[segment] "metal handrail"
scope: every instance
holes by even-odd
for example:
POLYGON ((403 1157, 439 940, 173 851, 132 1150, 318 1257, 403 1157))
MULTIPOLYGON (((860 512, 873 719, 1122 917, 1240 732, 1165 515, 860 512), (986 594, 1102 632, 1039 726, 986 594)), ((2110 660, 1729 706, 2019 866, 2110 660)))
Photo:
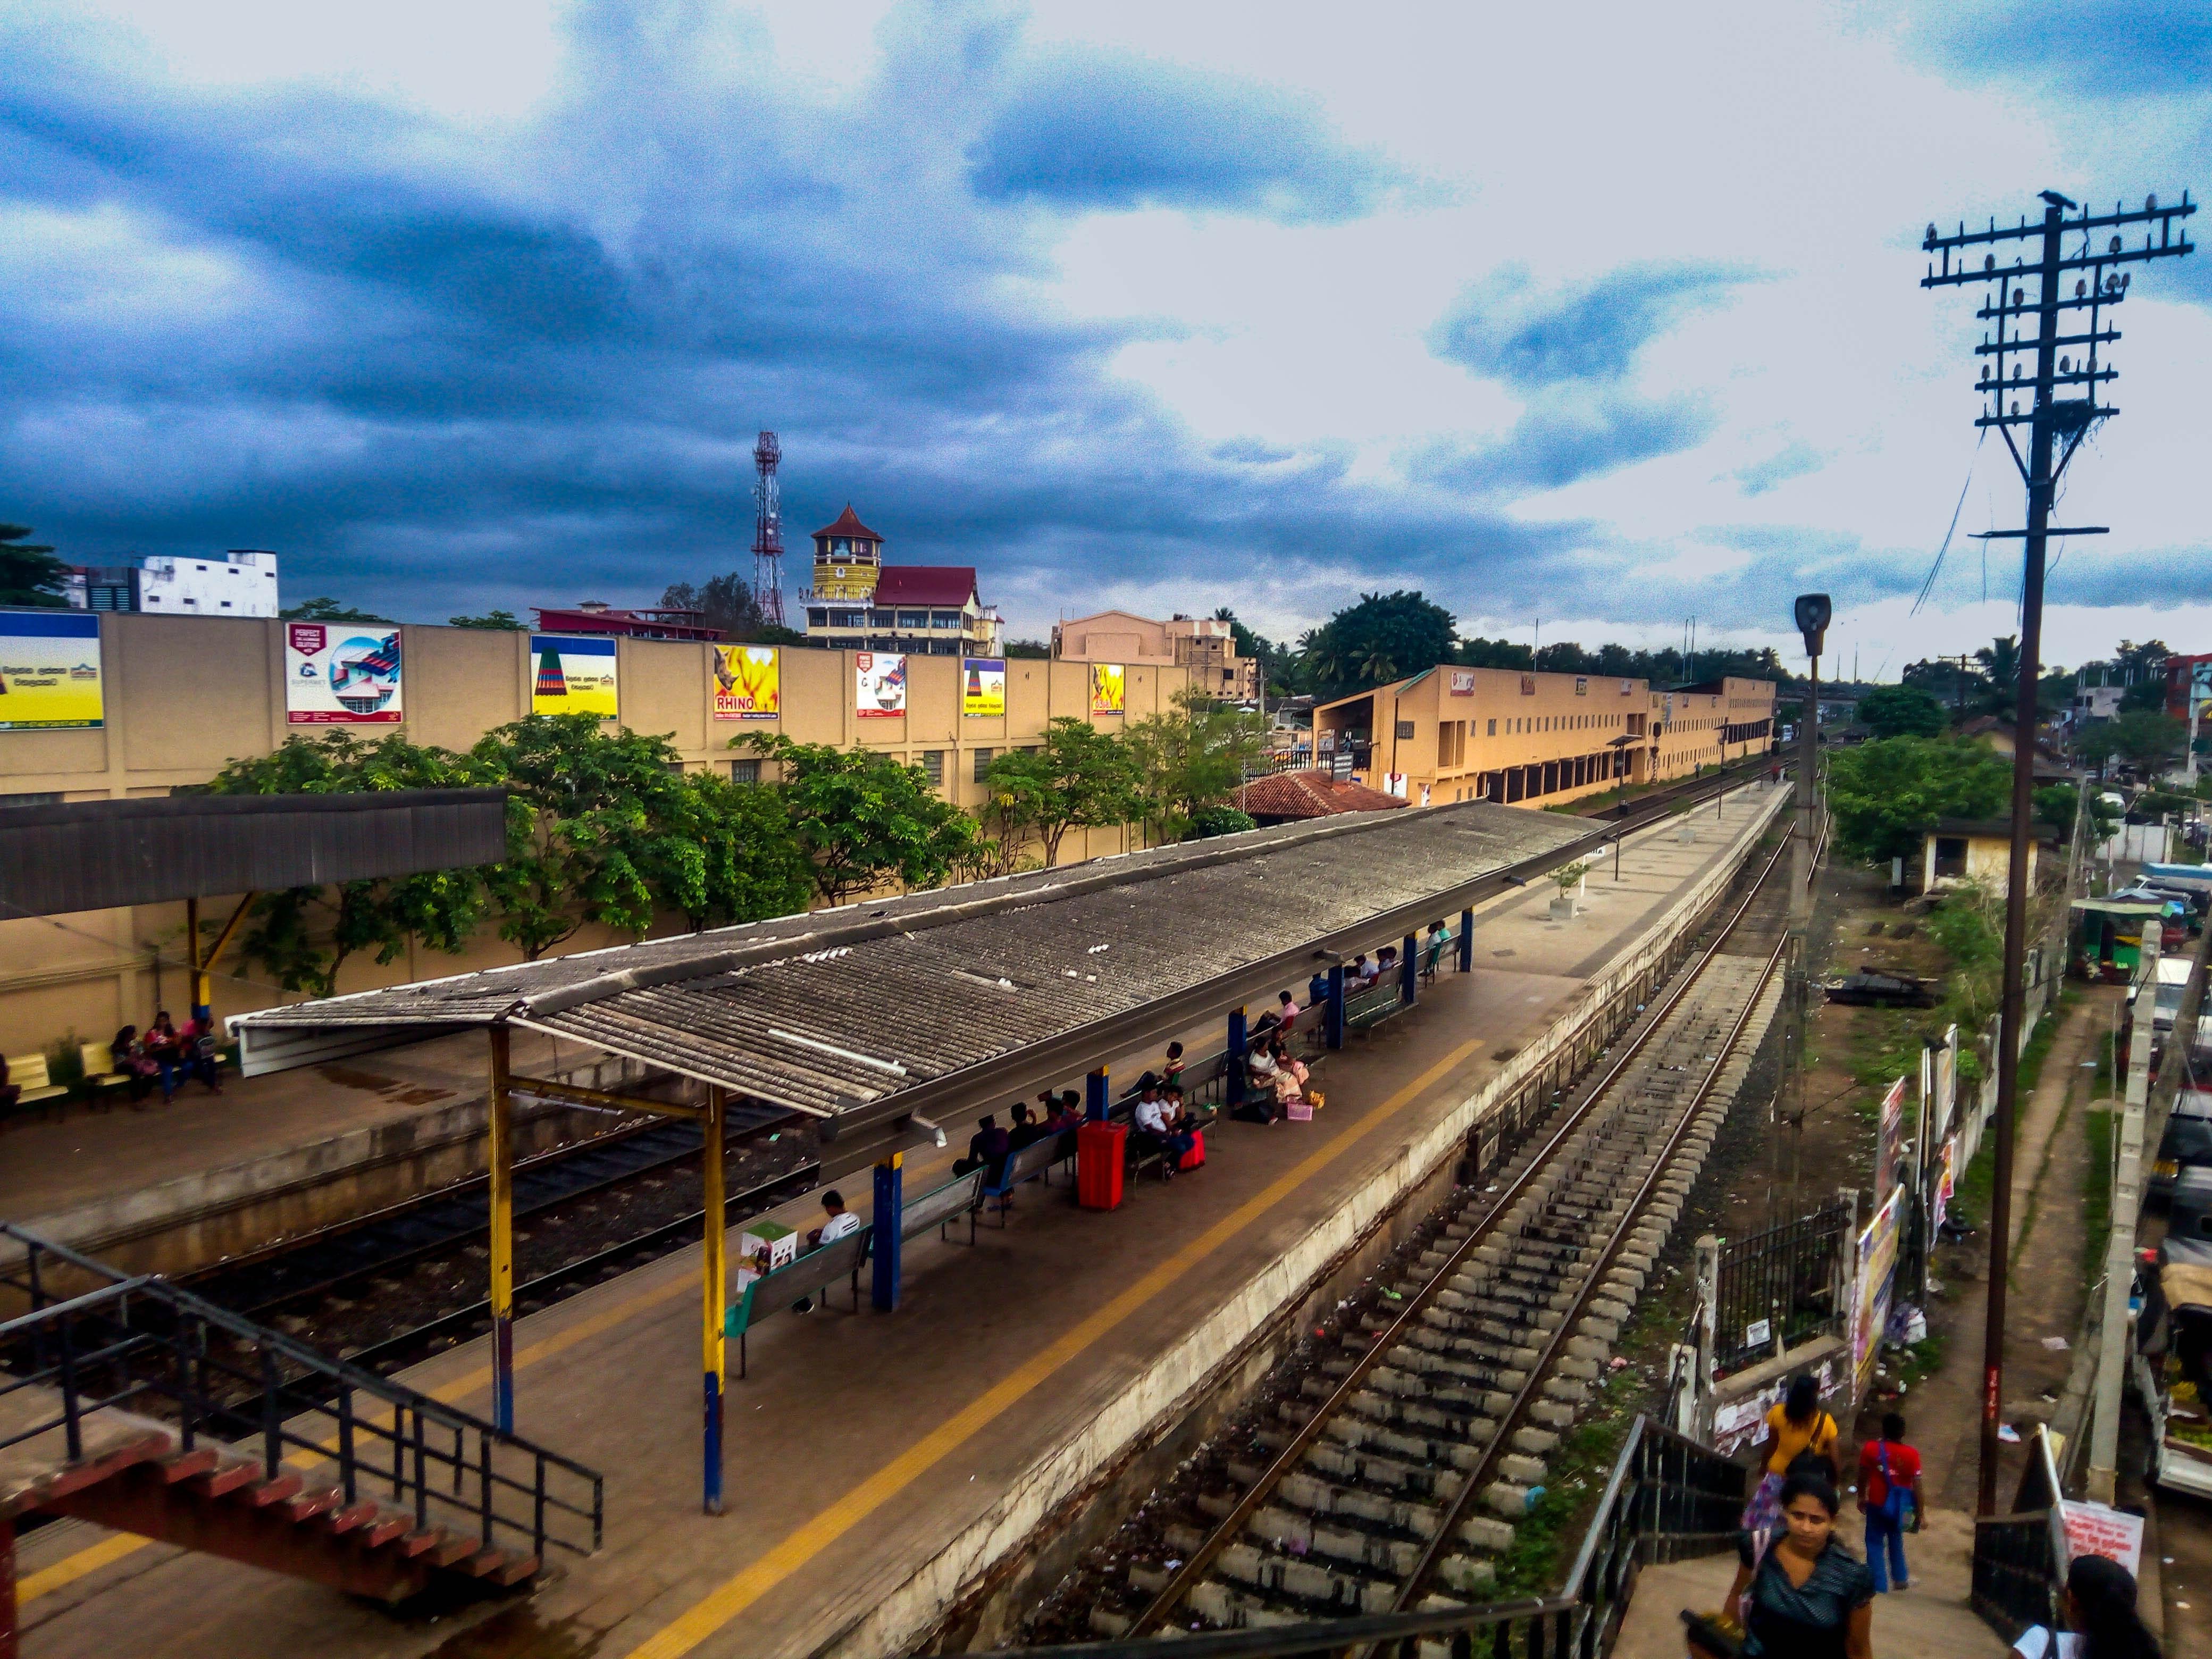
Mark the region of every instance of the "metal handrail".
MULTIPOLYGON (((1484 1632, 1470 1644, 1478 1652, 1539 1654, 1594 1653, 1595 1632, 1624 1608, 1634 1565, 1677 1557, 1700 1545, 1717 1552, 1729 1542, 1741 1501, 1741 1468, 1730 1460, 1645 1416, 1638 1416, 1616 1458, 1601 1498, 1562 1586, 1554 1593, 1444 1609, 1364 1615, 1242 1630, 1177 1632, 1169 1650, 1181 1659, 1295 1659, 1431 1637, 1484 1632)), ((969 1659, 1156 1659, 1163 1651, 1158 1636, 990 1651, 969 1659)))
POLYGON ((231 1313, 158 1276, 131 1275, 12 1224, 0 1223, 0 1235, 25 1247, 26 1279, 4 1280, 29 1294, 30 1311, 0 1323, 0 1350, 9 1367, 0 1396, 42 1387, 59 1393, 59 1404, 0 1443, 3 1447, 62 1430, 71 1462, 83 1457, 83 1420, 92 1413, 143 1401, 176 1421, 179 1448, 188 1453, 208 1431, 225 1431, 258 1446, 265 1479, 275 1479, 286 1462, 329 1462, 349 1505, 365 1486, 387 1486, 395 1504, 411 1504, 418 1528, 430 1526, 433 1509, 465 1515, 487 1547, 501 1531, 526 1538, 541 1559, 550 1546, 586 1556, 599 1548, 604 1532, 604 1476, 584 1464, 509 1433, 468 1413, 231 1313), (108 1283, 58 1301, 46 1294, 46 1257, 108 1283), (234 1364, 210 1338, 220 1333, 258 1364, 234 1364), (556 1527, 562 1518, 589 1525, 588 1544, 556 1527), (503 1469, 495 1457, 527 1461, 526 1479, 503 1469))

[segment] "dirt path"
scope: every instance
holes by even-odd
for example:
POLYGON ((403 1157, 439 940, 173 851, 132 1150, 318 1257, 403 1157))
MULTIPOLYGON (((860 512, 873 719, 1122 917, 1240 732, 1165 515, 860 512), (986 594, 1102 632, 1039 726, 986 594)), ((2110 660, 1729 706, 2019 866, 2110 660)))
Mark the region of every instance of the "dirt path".
MULTIPOLYGON (((2045 1346, 2052 1338, 2070 1344, 2079 1328, 2093 1272, 2087 1267, 2084 1193, 2090 1155, 2085 1124, 2093 1091, 2087 1066, 2110 1020, 2111 990, 2098 987, 2067 1009, 2019 1124, 2014 1172, 2003 1410, 2006 1422, 2046 1419, 2073 1360, 2069 1348, 2045 1346)), ((1940 1251, 1931 1273, 1948 1288, 1930 1310, 1931 1328, 1945 1340, 1945 1363, 1900 1404, 1926 1463, 1930 1504, 1972 1510, 1977 1494, 1981 1358, 1986 1308, 1987 1234, 1940 1251)), ((2018 1473, 2016 1455, 2004 1463, 1999 1487, 2001 1504, 2007 1503, 2018 1473)))

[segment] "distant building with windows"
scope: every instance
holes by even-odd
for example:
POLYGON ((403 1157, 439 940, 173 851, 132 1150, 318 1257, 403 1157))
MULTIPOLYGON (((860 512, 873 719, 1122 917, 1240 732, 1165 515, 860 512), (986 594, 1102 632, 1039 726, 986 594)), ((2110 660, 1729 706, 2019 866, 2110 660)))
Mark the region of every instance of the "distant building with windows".
POLYGON ((884 565, 882 538, 861 522, 848 502, 837 521, 813 533, 815 549, 812 585, 803 593, 808 643, 831 648, 930 655, 994 657, 1000 654, 1002 623, 997 611, 981 603, 974 567, 884 565))
POLYGON ((705 625, 703 611, 671 608, 615 609, 600 601, 585 601, 570 609, 533 608, 538 632, 574 635, 595 635, 678 641, 720 641, 725 630, 705 625))
POLYGON ((276 617, 279 611, 276 553, 260 550, 230 550, 220 557, 161 555, 139 556, 118 565, 66 567, 64 595, 71 607, 98 611, 240 617, 276 617))
POLYGON ((1225 619, 1193 617, 1179 614, 1164 622, 1117 610, 1060 622, 1053 629, 1052 653, 1055 659, 1135 665, 1182 666, 1191 671, 1191 684, 1224 701, 1253 701, 1260 695, 1258 662, 1237 655, 1232 624, 1225 619))

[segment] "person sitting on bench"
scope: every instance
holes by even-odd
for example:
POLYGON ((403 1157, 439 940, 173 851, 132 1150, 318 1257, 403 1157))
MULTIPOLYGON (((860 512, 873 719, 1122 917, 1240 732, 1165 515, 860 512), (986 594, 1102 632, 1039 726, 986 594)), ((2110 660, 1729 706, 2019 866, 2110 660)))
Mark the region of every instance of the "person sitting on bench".
POLYGON ((1278 1099, 1281 1073, 1267 1042, 1256 1043, 1247 1056, 1248 1087, 1244 1100, 1232 1109, 1231 1115, 1239 1121, 1267 1124, 1277 1122, 1283 1115, 1278 1099))
POLYGON ((1286 989, 1279 994, 1275 1015, 1278 1030, 1286 1036, 1292 1031, 1301 1011, 1291 991, 1286 989))
POLYGON ((1016 1102, 1009 1108, 1012 1123, 1008 1134, 1010 1152, 1018 1152, 1042 1139, 1047 1138, 1048 1132, 1040 1124, 1034 1121, 1031 1109, 1026 1102, 1016 1102))
MULTIPOLYGON (((807 1236, 810 1250, 820 1248, 858 1231, 861 1224, 845 1206, 841 1193, 835 1188, 824 1193, 822 1201, 826 1218, 821 1226, 810 1231, 807 1236)), ((792 1311, 800 1314, 811 1312, 814 1305, 812 1297, 808 1297, 793 1303, 792 1311)))
POLYGON ((994 1180, 1011 1149, 1011 1139, 1007 1131, 998 1127, 994 1115, 987 1115, 980 1120, 977 1131, 970 1139, 967 1156, 956 1161, 952 1168, 954 1176, 962 1176, 977 1169, 985 1169, 987 1181, 994 1180))
POLYGON ((1176 1084, 1185 1069, 1184 1048, 1181 1042, 1171 1042, 1168 1047, 1161 1076, 1164 1085, 1176 1084))
POLYGON ((1143 1079, 1139 1098, 1134 1108, 1132 1144, 1140 1157, 1157 1152, 1162 1157, 1164 1176, 1171 1179, 1182 1156, 1191 1149, 1192 1138, 1162 1095, 1156 1079, 1148 1072, 1143 1079))

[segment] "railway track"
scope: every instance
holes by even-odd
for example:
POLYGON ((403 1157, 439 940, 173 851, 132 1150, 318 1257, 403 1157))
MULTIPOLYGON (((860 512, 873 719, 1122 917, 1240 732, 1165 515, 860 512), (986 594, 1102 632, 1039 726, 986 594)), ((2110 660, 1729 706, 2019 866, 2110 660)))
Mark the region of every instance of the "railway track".
POLYGON ((1227 1461, 1225 1484, 1200 1494, 1197 1507, 1214 1525, 1169 1525, 1158 1558, 1129 1563, 1126 1592, 1110 1592, 1090 1609, 1091 1632, 1109 1638, 1149 1636, 1164 1629, 1242 1628, 1481 1603, 1494 1593, 1497 1565, 1546 1479, 1547 1459, 1589 1400, 1779 1000, 1787 878, 1778 873, 1786 842, 1579 1100, 1557 1107, 1480 1191, 1459 1194, 1427 1250, 1390 1291, 1392 1315, 1370 1315, 1342 1334, 1255 1437, 1257 1450, 1227 1461))

